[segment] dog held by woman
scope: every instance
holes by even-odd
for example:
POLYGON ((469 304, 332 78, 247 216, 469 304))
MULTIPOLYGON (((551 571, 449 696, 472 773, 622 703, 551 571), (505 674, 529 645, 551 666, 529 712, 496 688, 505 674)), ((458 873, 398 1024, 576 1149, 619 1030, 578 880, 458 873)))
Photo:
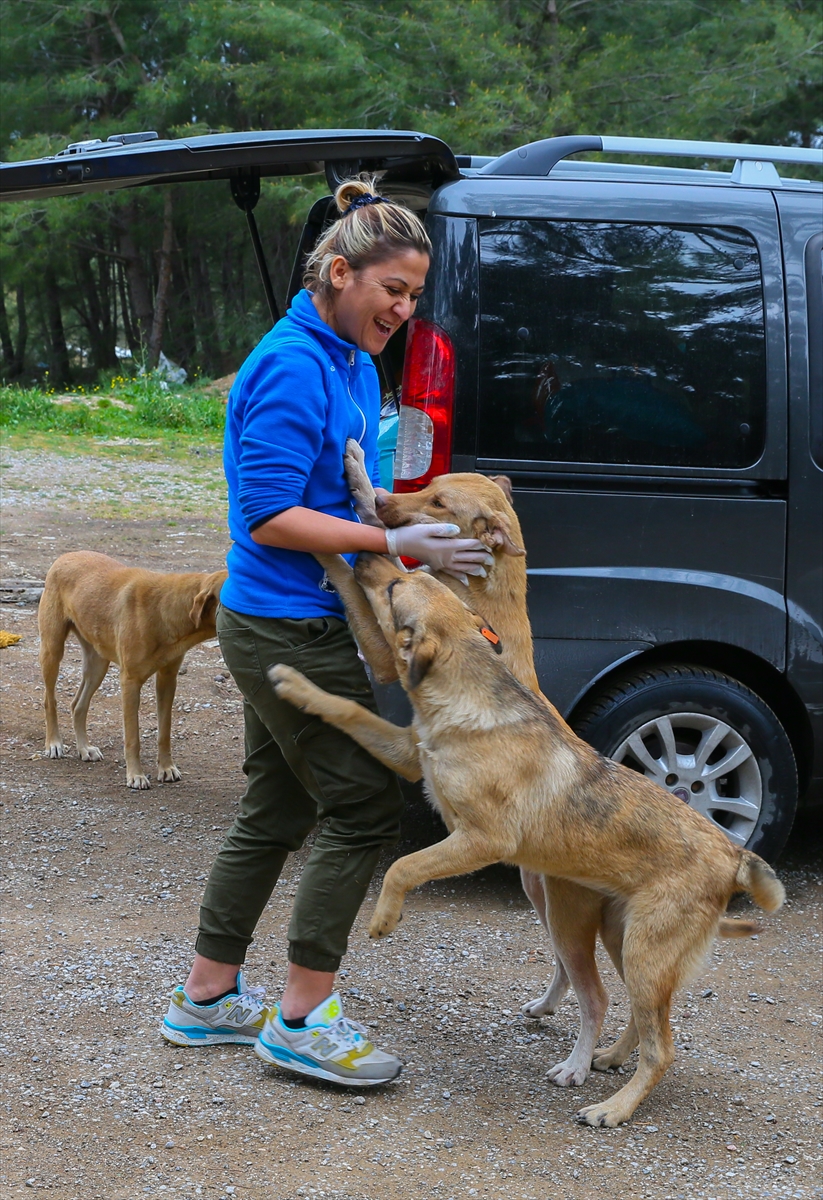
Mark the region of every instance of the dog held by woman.
POLYGON ((155 675, 158 725, 157 780, 166 783, 182 778, 171 756, 171 717, 178 673, 186 652, 195 645, 216 635, 215 617, 220 591, 227 574, 225 570, 209 573, 163 573, 127 567, 111 557, 96 552, 78 551, 61 555, 48 570, 39 608, 40 662, 45 688, 46 756, 59 759, 66 752, 58 728, 55 688, 67 636, 72 632, 82 647, 82 682, 70 705, 77 750, 82 761, 99 761, 103 756, 98 747, 89 744, 86 726, 89 704, 113 661, 119 666, 126 760, 126 785, 137 790, 151 787, 140 763, 139 706, 141 688, 150 676, 155 675))
POLYGON ((752 933, 754 923, 723 921, 730 897, 745 891, 767 912, 777 911, 785 891, 770 867, 760 857, 734 846, 713 824, 646 778, 603 757, 575 735, 540 696, 521 684, 503 663, 494 632, 440 581, 422 572, 405 573, 384 556, 359 556, 354 576, 371 605, 414 710, 414 726, 401 730, 347 700, 328 695, 283 663, 272 667, 269 675, 279 696, 345 730, 351 721, 376 757, 402 774, 419 761, 427 793, 450 832, 444 841, 397 860, 388 870, 369 931, 374 938, 389 934, 398 924, 406 892, 428 880, 472 872, 497 861, 580 885, 575 895, 590 898, 587 912, 552 905, 548 914, 552 939, 562 956, 581 1008, 581 1031, 574 1052, 601 1070, 621 1065, 639 1044, 639 1064, 631 1080, 607 1101, 585 1107, 576 1116, 587 1125, 613 1127, 628 1119, 672 1065, 674 1050, 669 1019, 672 994, 698 970, 716 933, 752 933), (628 989, 632 1016, 629 1027, 611 1047, 594 1052, 607 1001, 593 961, 597 931, 628 989))

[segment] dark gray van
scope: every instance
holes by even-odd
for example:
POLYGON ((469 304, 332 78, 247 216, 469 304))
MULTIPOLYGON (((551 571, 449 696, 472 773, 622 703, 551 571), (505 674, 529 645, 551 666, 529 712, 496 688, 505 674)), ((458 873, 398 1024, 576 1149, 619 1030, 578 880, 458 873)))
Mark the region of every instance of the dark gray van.
MULTIPOLYGON (((510 475, 529 555, 529 606, 541 686, 580 734, 605 753, 648 775, 719 824, 734 841, 773 859, 786 842, 799 800, 820 804, 823 791, 823 185, 779 175, 775 163, 820 166, 821 153, 791 148, 619 138, 567 137, 536 142, 498 158, 457 157, 437 138, 394 131, 298 131, 164 141, 132 134, 115 143, 81 143, 52 158, 0 166, 0 195, 14 199, 150 183, 227 179, 260 247, 252 212, 262 176, 325 170, 329 186, 360 169, 383 171, 383 188, 424 213, 436 251, 425 295, 403 343, 390 347, 381 366, 387 394, 401 400, 394 487, 408 491, 451 469, 510 475), (731 171, 625 164, 625 155, 730 162, 731 171), (617 155, 617 162, 571 160, 585 150, 617 155)), ((297 290, 303 256, 333 212, 326 198, 308 214, 290 290, 297 290)), ((382 699, 387 715, 403 716, 402 696, 390 691, 382 699)), ((261 251, 258 259, 274 317, 276 308, 261 251)))

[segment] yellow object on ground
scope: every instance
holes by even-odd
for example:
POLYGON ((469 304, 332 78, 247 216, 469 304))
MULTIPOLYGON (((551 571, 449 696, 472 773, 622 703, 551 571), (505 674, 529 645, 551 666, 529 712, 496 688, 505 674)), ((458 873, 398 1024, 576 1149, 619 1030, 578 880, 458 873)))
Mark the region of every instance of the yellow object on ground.
POLYGON ((22 635, 17 634, 13 634, 3 630, 0 630, 0 649, 14 645, 20 641, 22 635))

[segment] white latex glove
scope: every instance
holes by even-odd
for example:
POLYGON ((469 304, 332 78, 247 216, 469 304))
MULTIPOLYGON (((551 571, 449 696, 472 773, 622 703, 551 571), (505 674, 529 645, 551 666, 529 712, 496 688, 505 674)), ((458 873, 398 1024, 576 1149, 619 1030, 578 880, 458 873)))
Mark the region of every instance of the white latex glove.
POLYGON ((437 570, 443 570, 465 583, 468 575, 486 576, 485 567, 493 564, 493 556, 487 547, 479 540, 456 537, 460 530, 456 524, 416 524, 385 530, 389 555, 415 558, 437 570))

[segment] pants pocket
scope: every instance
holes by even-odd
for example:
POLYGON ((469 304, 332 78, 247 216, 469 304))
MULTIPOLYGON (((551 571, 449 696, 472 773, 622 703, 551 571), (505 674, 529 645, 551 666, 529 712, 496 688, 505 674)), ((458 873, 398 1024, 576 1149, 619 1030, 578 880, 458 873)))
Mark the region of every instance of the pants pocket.
POLYGON ((251 629, 230 628, 218 630, 218 638, 222 655, 238 687, 245 698, 249 701, 259 691, 265 681, 259 658, 256 640, 251 629))

